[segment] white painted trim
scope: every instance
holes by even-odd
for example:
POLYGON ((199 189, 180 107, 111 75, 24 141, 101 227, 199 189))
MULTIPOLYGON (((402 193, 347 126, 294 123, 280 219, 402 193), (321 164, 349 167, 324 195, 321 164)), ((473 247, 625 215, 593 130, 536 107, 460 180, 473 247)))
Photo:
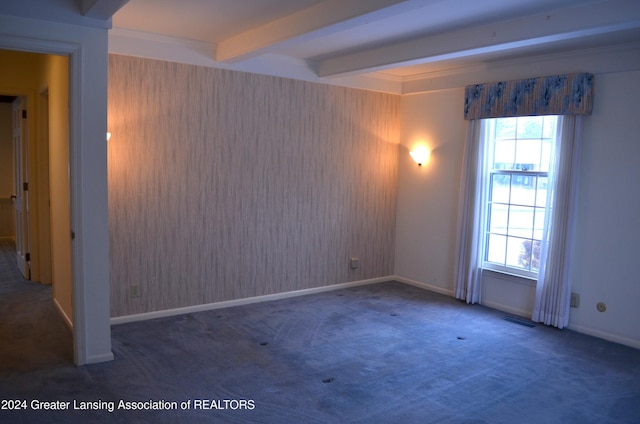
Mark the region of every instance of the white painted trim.
POLYGON ((396 275, 392 275, 392 279, 399 282, 419 288, 426 290, 453 297, 453 290, 448 289, 427 283, 421 282, 400 276, 396 275))
POLYGON ((64 311, 57 299, 54 298, 53 301, 54 305, 64 320, 67 326, 73 331, 73 323, 72 321, 64 311))
POLYGON ((98 355, 88 355, 86 359, 87 359, 87 364, 93 364, 97 363, 113 361, 114 359, 114 354, 111 352, 107 353, 106 353, 98 355))
POLYGON ((610 0, 608 1, 555 10, 551 20, 551 14, 534 14, 498 22, 464 28, 437 34, 403 40, 386 45, 330 57, 319 61, 317 65, 319 76, 323 77, 363 73, 417 64, 439 62, 444 60, 466 58, 487 53, 516 52, 521 48, 535 46, 544 46, 558 41, 573 40, 594 35, 611 33, 640 28, 640 21, 636 16, 640 10, 640 6, 633 0, 610 0))
POLYGON ((319 77, 305 60, 279 54, 269 53, 236 63, 224 63, 215 60, 216 46, 211 43, 125 29, 116 27, 109 31, 109 53, 137 57, 201 66, 280 77, 345 87, 355 88, 394 94, 400 94, 402 90, 402 80, 398 78, 391 78, 387 75, 373 74, 324 79, 319 77))
POLYGON ((614 334, 604 331, 590 328, 579 325, 575 325, 569 324, 567 328, 573 331, 609 341, 617 343, 628 346, 633 348, 640 349, 640 340, 637 340, 614 334))
POLYGON ((370 0, 366 2, 359 0, 328 0, 310 6, 257 27, 252 28, 218 43, 217 59, 220 61, 233 62, 256 56, 263 52, 294 39, 311 34, 320 35, 333 34, 343 29, 360 24, 369 24, 378 19, 385 19, 392 9, 400 11, 412 10, 420 6, 400 0, 370 0))
POLYGON ((429 73, 404 77, 402 81, 402 94, 413 94, 438 91, 463 87, 472 84, 533 77, 561 73, 589 72, 595 74, 602 74, 640 69, 639 43, 628 43, 619 45, 577 50, 567 52, 537 55, 530 55, 521 58, 482 63, 429 73))
POLYGON ((112 16, 130 0, 81 0, 81 7, 82 15, 88 18, 104 21, 111 23, 112 16))
POLYGON ((463 87, 470 84, 489 82, 505 79, 525 78, 554 73, 589 72, 597 74, 640 69, 640 56, 636 54, 640 47, 639 43, 629 43, 612 46, 604 46, 559 53, 528 55, 520 58, 478 63, 474 61, 470 64, 436 71, 402 77, 383 72, 375 72, 339 77, 319 78, 314 69, 317 64, 288 56, 268 53, 236 63, 224 63, 215 60, 216 46, 211 43, 119 28, 113 28, 109 33, 109 53, 130 56, 253 73, 353 88, 397 94, 415 94, 463 87))
POLYGON ((507 68, 520 65, 528 65, 532 67, 538 65, 542 62, 563 62, 570 63, 580 58, 597 56, 600 57, 604 54, 611 54, 615 53, 628 54, 632 52, 640 47, 640 43, 634 42, 610 46, 603 46, 579 49, 566 52, 556 53, 536 54, 528 55, 514 59, 507 59, 479 64, 475 61, 469 64, 458 65, 454 67, 401 77, 403 82, 409 82, 450 77, 456 75, 473 75, 482 72, 493 72, 498 68, 507 68))
POLYGON ((232 300, 192 306, 130 315, 111 318, 111 324, 114 325, 160 318, 219 309, 263 302, 289 298, 325 292, 394 280, 395 276, 390 276, 330 285, 313 288, 273 294, 232 300))

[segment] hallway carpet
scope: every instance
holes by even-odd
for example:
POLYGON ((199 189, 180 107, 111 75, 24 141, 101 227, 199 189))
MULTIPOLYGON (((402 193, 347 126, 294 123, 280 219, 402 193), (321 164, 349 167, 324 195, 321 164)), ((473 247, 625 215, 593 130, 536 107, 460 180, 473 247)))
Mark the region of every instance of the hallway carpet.
POLYGON ((18 373, 22 373, 39 370, 44 370, 59 366, 69 365, 73 363, 72 333, 55 307, 52 298, 52 287, 23 279, 16 266, 15 257, 15 245, 12 241, 0 240, 0 380, 18 373))
POLYGON ((112 336, 115 361, 81 367, 66 365, 5 376, 0 381, 0 399, 18 400, 25 409, 0 410, 0 422, 25 423, 145 423, 545 423, 640 423, 640 354, 638 350, 572 332, 539 326, 529 327, 504 319, 504 314, 479 306, 470 306, 447 297, 395 282, 388 282, 299 297, 114 326, 112 336), (69 409, 44 411, 43 406, 69 409), (62 401, 45 405, 42 401, 62 401))

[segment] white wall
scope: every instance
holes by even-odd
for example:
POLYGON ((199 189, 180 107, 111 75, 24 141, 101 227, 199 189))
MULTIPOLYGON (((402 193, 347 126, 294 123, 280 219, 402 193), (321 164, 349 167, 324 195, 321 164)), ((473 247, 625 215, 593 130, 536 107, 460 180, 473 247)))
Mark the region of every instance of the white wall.
MULTIPOLYGON (((574 262, 573 290, 581 295, 580 307, 572 310, 569 328, 640 348, 640 311, 635 302, 640 296, 639 272, 633 266, 638 260, 638 243, 640 239, 640 199, 638 185, 640 181, 640 122, 636 100, 640 95, 640 71, 595 74, 594 113, 585 119, 581 175, 580 206, 574 262), (605 313, 596 312, 595 304, 603 300, 609 308, 605 313)), ((462 88, 404 96, 402 100, 402 138, 400 154, 395 275, 428 285, 440 292, 452 293, 453 264, 459 180, 466 126, 462 116, 464 93, 462 88), (407 151, 420 139, 425 139, 433 150, 429 164, 420 168, 411 161, 407 151)), ((536 287, 525 280, 509 281, 508 277, 485 272, 482 303, 516 314, 531 315, 536 287)), ((554 73, 550 67, 545 75, 554 73)))
POLYGON ((581 295, 581 304, 571 315, 570 326, 578 330, 604 336, 613 336, 634 341, 640 348, 640 309, 637 304, 640 297, 640 274, 637 267, 640 257, 640 123, 637 100, 640 96, 640 71, 635 71, 596 76, 593 115, 584 122, 584 143, 581 167, 580 211, 578 215, 573 285, 573 290, 581 295), (608 308, 605 313, 598 312, 594 306, 601 301, 606 303, 608 308))
POLYGON ((437 91, 426 94, 403 96, 401 103, 401 142, 399 156, 399 180, 396 234, 395 275, 431 285, 434 290, 444 293, 452 294, 453 262, 455 243, 455 218, 457 211, 458 191, 466 126, 462 112, 463 89, 437 91), (419 168, 408 153, 417 145, 426 145, 431 152, 428 162, 419 168))

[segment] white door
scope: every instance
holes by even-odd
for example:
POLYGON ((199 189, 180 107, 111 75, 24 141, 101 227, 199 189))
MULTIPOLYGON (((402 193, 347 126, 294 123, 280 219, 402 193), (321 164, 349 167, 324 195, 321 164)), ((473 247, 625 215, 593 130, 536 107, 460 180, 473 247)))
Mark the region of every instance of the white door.
POLYGON ((28 157, 26 125, 26 101, 24 97, 18 97, 13 103, 13 136, 15 165, 14 168, 15 174, 14 181, 15 199, 14 203, 15 211, 16 258, 18 267, 24 278, 30 279, 29 254, 29 230, 28 221, 29 217, 28 200, 28 157))

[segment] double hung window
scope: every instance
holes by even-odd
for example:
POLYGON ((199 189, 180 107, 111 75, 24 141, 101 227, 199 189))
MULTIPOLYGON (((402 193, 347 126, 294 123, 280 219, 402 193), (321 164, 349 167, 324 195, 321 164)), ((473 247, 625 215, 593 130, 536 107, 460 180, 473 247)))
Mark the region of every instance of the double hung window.
POLYGON ((540 266, 541 242, 547 216, 547 197, 549 172, 552 167, 553 154, 558 120, 556 116, 531 116, 529 117, 499 118, 487 120, 487 157, 483 174, 486 179, 483 185, 487 191, 483 197, 487 200, 486 211, 484 268, 536 279, 540 266))

